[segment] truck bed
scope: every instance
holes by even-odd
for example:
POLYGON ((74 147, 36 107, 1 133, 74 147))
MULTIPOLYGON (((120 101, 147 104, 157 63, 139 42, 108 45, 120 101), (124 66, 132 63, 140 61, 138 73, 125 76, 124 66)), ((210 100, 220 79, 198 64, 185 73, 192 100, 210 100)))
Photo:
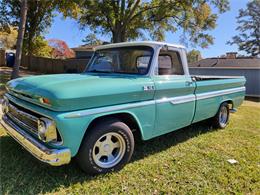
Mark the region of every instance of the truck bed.
POLYGON ((197 76, 193 75, 192 80, 196 82, 195 94, 196 100, 196 104, 194 117, 193 122, 196 122, 215 116, 222 101, 230 101, 232 108, 236 108, 243 102, 245 93, 245 77, 241 76, 242 77, 236 76, 200 76, 202 75, 197 76))

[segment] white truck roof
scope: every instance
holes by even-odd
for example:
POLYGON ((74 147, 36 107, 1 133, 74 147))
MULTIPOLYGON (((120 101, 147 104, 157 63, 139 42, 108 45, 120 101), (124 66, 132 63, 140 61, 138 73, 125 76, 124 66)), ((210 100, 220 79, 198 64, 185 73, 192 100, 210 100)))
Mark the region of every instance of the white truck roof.
POLYGON ((95 47, 95 50, 105 49, 119 47, 136 46, 149 46, 153 47, 158 46, 166 46, 178 48, 185 49, 185 47, 181 45, 173 44, 164 42, 148 41, 135 41, 133 42, 126 42, 116 43, 104 45, 99 46, 95 47))

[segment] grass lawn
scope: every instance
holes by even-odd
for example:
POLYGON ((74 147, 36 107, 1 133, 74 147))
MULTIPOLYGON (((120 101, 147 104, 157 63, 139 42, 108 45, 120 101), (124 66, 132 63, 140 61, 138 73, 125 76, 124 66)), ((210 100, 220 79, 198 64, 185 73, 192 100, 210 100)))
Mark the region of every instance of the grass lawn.
POLYGON ((80 194, 105 194, 109 193, 158 194, 168 193, 189 194, 260 194, 260 103, 245 101, 236 114, 231 115, 231 121, 227 128, 223 130, 212 130, 205 122, 199 123, 158 138, 145 142, 137 142, 136 149, 132 161, 121 171, 104 175, 94 176, 85 175, 77 166, 74 160, 70 165, 59 167, 52 167, 41 163, 34 158, 12 139, 8 136, 0 129, 1 158, 0 175, 1 190, 0 194, 47 194, 51 193, 58 194, 69 194, 73 193, 80 194), (238 164, 228 164, 227 159, 234 159, 238 161, 238 164))

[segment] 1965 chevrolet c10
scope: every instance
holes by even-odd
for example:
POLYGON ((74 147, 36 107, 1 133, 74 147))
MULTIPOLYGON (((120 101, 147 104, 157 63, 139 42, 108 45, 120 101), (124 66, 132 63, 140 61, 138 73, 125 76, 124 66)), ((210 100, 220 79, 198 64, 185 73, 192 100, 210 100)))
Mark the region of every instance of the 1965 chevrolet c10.
POLYGON ((98 46, 84 72, 80 74, 63 74, 34 76, 16 79, 7 83, 7 92, 4 97, 2 124, 10 135, 32 154, 41 161, 56 166, 69 163, 74 156, 82 169, 90 174, 103 173, 121 169, 131 158, 134 148, 136 133, 144 141, 209 118, 216 128, 225 128, 229 120, 230 110, 235 110, 243 102, 245 94, 245 77, 237 77, 189 76, 185 47, 181 46, 158 42, 131 42, 98 46))

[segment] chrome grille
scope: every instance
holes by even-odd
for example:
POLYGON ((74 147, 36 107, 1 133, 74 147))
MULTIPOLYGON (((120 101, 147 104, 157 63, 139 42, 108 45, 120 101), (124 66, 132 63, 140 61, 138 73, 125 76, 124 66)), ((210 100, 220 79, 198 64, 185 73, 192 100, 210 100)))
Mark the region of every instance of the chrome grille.
POLYGON ((21 127, 32 132, 33 133, 37 134, 38 124, 38 118, 19 109, 14 105, 11 103, 9 103, 8 108, 8 112, 6 113, 9 118, 15 123, 21 127))

